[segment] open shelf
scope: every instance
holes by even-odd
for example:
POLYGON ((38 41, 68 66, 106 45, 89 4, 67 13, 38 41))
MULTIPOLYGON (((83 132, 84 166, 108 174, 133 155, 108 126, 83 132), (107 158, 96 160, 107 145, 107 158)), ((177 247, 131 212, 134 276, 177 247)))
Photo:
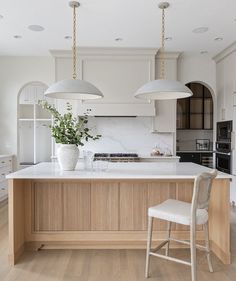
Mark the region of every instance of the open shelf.
MULTIPOLYGON (((47 87, 44 83, 34 82, 27 85, 22 91, 19 96, 18 111, 18 124, 19 128, 18 133, 18 146, 19 150, 18 153, 18 157, 20 165, 24 166, 28 166, 33 165, 39 162, 49 161, 52 153, 52 143, 51 132, 49 126, 52 121, 51 114, 49 113, 39 105, 38 106, 38 101, 44 99, 44 92, 47 87)), ((52 100, 49 101, 52 103, 52 100)))

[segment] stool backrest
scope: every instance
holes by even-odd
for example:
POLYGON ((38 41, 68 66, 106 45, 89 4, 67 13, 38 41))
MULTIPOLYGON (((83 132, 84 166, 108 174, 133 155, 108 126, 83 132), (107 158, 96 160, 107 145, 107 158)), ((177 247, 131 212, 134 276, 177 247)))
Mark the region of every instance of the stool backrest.
POLYGON ((216 170, 212 170, 214 171, 207 173, 203 173, 197 176, 195 180, 194 185, 192 201, 192 211, 196 212, 196 209, 208 209, 208 208, 210 197, 211 190, 212 186, 212 182, 217 175, 217 171, 216 170))

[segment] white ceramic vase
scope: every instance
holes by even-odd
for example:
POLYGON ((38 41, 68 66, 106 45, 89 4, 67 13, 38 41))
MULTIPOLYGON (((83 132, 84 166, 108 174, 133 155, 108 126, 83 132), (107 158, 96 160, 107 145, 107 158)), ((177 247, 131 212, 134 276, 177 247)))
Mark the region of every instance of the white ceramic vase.
POLYGON ((79 151, 78 147, 74 144, 60 144, 59 149, 58 147, 57 154, 58 160, 61 170, 67 171, 71 171, 74 170, 78 161, 79 155, 79 151))

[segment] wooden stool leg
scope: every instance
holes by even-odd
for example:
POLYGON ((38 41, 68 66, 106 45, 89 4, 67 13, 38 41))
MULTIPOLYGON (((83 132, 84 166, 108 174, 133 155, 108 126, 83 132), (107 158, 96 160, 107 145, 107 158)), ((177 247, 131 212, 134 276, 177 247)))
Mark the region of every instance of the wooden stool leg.
POLYGON ((151 249, 152 235, 153 218, 154 217, 148 217, 148 230, 147 245, 146 256, 146 260, 145 277, 148 278, 149 276, 149 264, 150 254, 149 254, 151 249))
POLYGON ((169 238, 170 240, 171 230, 171 223, 172 222, 168 221, 167 231, 168 231, 167 237, 168 243, 166 244, 166 248, 165 255, 168 256, 169 256, 169 248, 170 242, 169 238))
POLYGON ((211 272, 213 272, 213 269, 211 260, 211 256, 209 242, 209 237, 208 222, 207 223, 203 225, 205 237, 205 243, 207 251, 207 258, 209 270, 211 272))
POLYGON ((190 227, 190 243, 191 259, 191 271, 192 281, 197 281, 197 277, 196 262, 196 225, 194 224, 193 223, 190 227))

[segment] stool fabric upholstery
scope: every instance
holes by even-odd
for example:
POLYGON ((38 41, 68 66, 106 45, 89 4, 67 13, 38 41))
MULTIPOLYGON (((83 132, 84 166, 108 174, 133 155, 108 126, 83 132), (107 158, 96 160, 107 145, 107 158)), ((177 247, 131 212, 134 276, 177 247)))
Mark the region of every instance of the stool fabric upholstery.
MULTIPOLYGON (((185 225, 190 225, 191 223, 191 203, 189 203, 177 200, 171 199, 169 199, 158 205, 149 208, 148 211, 148 216, 155 217, 160 219, 169 221, 185 225)), ((197 209, 196 214, 196 223, 199 225, 205 224, 208 220, 208 211, 205 209, 197 209)))

